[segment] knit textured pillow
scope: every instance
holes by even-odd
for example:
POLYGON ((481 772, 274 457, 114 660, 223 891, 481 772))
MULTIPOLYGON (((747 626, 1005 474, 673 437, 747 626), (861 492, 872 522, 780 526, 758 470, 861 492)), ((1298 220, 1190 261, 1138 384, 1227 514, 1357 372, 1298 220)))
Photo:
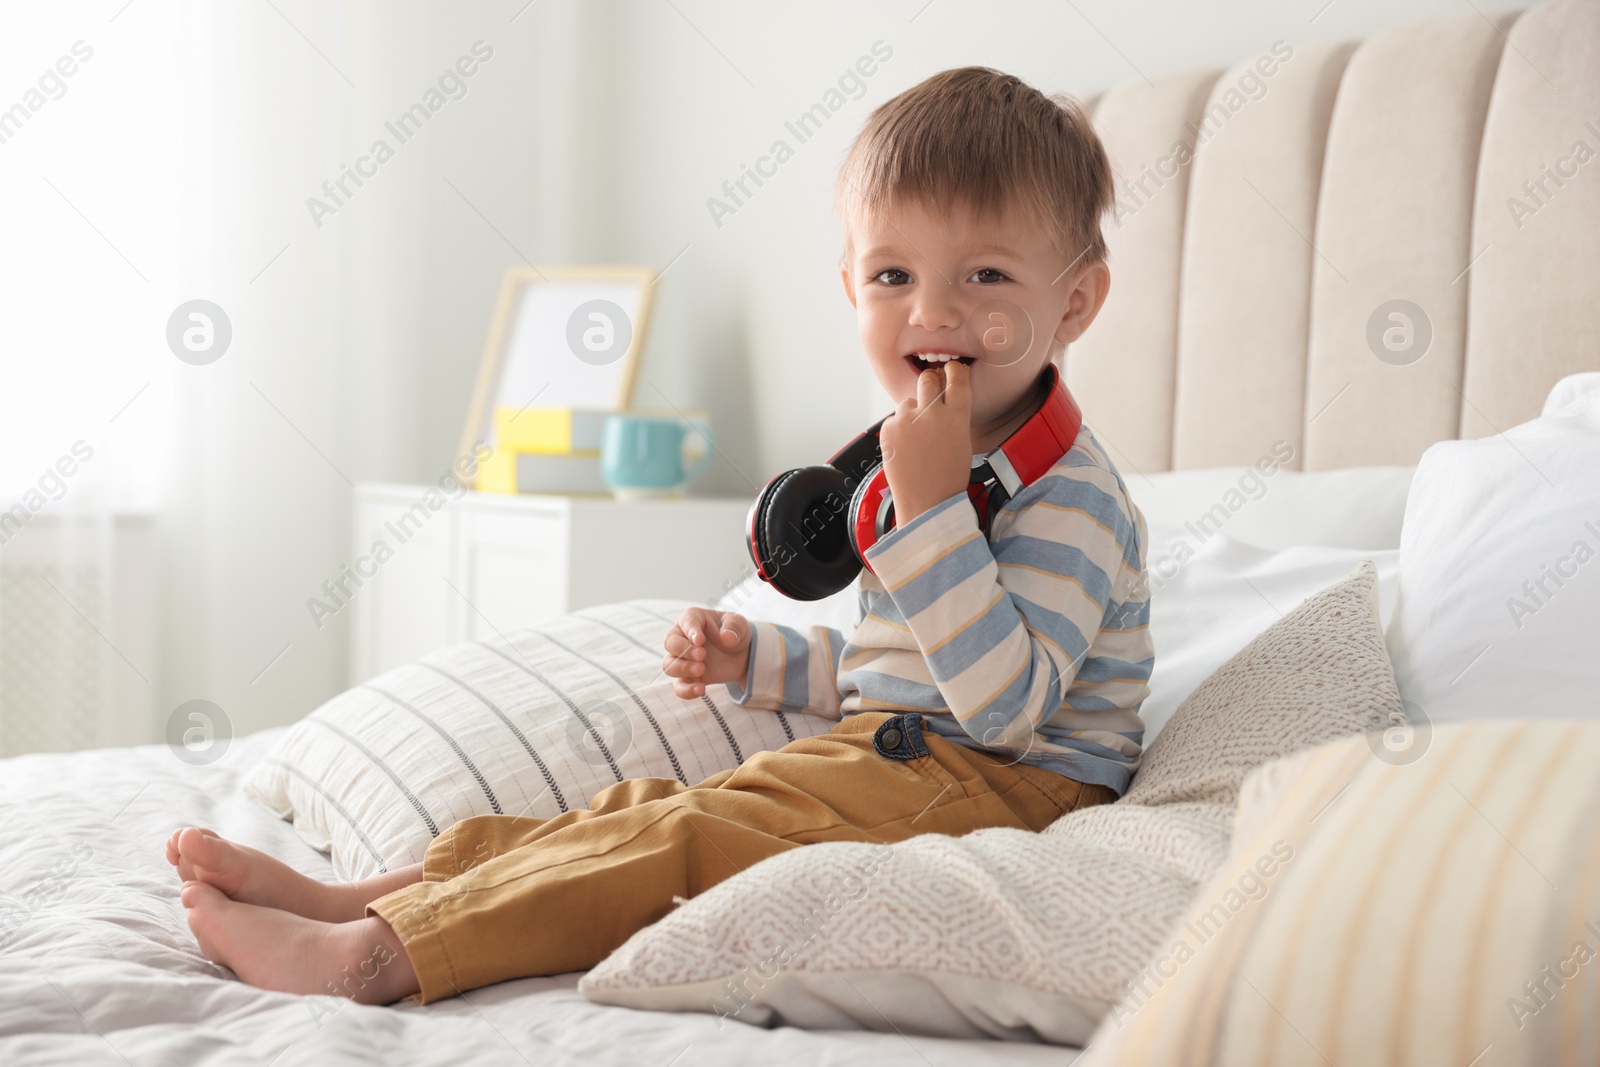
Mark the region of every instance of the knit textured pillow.
POLYGON ((637 1008, 708 1012, 754 1024, 890 1030, 956 1037, 990 1037, 1081 1044, 1159 950, 1193 898, 1226 859, 1240 785, 1252 767, 1392 720, 1403 708, 1385 652, 1378 615, 1376 568, 1365 560, 1348 578, 1307 600, 1252 641, 1189 696, 1159 737, 1128 794, 1116 803, 1069 813, 1039 835, 1007 829, 982 830, 957 838, 930 834, 892 845, 829 843, 800 848, 764 861, 706 892, 630 939, 582 980, 579 989, 592 1000, 637 1008))

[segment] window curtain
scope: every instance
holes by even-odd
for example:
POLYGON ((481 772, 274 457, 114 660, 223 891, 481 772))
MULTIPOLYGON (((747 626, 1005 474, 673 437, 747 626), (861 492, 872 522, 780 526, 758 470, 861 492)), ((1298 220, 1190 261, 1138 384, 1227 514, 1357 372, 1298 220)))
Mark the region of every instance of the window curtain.
POLYGON ((575 3, 437 5, 356 0, 331 6, 284 0, 221 4, 191 0, 112 0, 102 5, 7 5, 0 24, 0 104, 0 190, 9 205, 0 253, 0 668, 0 753, 157 741, 192 724, 179 708, 201 699, 221 710, 215 730, 230 736, 295 720, 344 687, 348 618, 314 624, 305 602, 349 560, 351 491, 358 480, 429 482, 451 463, 500 274, 515 263, 573 259, 577 227, 563 198, 581 185, 582 9, 575 3), (413 113, 403 139, 393 123, 413 113))

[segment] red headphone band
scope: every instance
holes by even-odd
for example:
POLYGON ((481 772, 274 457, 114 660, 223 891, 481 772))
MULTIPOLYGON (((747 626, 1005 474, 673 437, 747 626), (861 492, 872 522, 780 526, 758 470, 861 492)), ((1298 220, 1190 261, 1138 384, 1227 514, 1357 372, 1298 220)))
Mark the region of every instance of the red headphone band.
POLYGON ((880 530, 880 520, 886 511, 885 502, 890 496, 886 472, 880 465, 857 489, 853 495, 847 518, 849 525, 847 533, 856 549, 857 556, 868 570, 873 570, 865 556, 866 550, 875 544, 884 531, 880 530))
POLYGON ((989 457, 989 463, 1009 496, 1014 496, 1020 489, 1041 477, 1071 449, 1083 425, 1081 410, 1068 390, 1054 364, 1047 364, 1046 373, 1051 377, 1050 392, 1039 410, 989 457))
MULTIPOLYGON (((990 490, 985 483, 970 483, 968 492, 979 515, 981 528, 987 528, 990 497, 999 490, 999 505, 1044 475, 1072 448, 1082 427, 1082 413, 1053 363, 1045 365, 1050 381, 1048 394, 1042 406, 997 449, 989 455, 987 465, 1000 485, 990 490), (974 486, 983 488, 981 494, 974 494, 974 486)), ((880 467, 856 489, 848 516, 849 531, 863 565, 872 570, 865 553, 885 531, 880 529, 885 512, 884 499, 889 493, 886 474, 880 467)))

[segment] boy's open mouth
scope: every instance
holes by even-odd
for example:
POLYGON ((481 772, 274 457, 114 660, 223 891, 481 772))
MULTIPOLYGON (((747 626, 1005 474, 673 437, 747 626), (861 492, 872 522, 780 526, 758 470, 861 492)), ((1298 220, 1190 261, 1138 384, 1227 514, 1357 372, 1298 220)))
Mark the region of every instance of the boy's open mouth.
POLYGON ((955 361, 970 366, 976 361, 974 357, 951 352, 917 352, 906 355, 905 359, 919 375, 924 370, 941 368, 946 362, 955 361))

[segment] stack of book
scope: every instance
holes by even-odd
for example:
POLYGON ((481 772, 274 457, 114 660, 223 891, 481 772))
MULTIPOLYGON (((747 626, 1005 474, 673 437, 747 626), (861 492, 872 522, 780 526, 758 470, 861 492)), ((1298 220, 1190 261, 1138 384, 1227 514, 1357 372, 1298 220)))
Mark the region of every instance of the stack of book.
MULTIPOLYGON (((605 494, 609 492, 601 473, 600 453, 605 420, 613 410, 564 407, 518 409, 496 405, 493 415, 494 435, 492 455, 481 463, 475 487, 482 492, 508 493, 605 494)), ((706 413, 698 409, 679 411, 668 409, 656 412, 630 408, 630 413, 705 419, 706 413)))

